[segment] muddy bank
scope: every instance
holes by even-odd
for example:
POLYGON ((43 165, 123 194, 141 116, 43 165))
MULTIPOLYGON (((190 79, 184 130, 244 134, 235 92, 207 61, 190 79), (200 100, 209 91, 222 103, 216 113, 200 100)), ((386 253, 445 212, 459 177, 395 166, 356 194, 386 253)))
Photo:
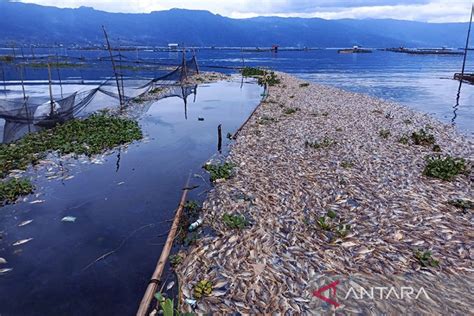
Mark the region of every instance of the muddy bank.
POLYGON ((218 181, 203 206, 204 226, 215 230, 216 236, 199 239, 178 268, 182 298, 181 309, 199 312, 213 312, 268 313, 273 312, 318 313, 336 310, 358 312, 419 312, 440 313, 472 310, 468 289, 473 280, 472 213, 472 163, 474 158, 473 141, 429 116, 392 103, 329 87, 305 83, 288 75, 279 73, 281 83, 269 88, 269 95, 242 130, 232 148, 229 159, 235 166, 233 176, 225 181, 218 181), (313 295, 316 289, 338 279, 342 290, 352 286, 406 286, 411 285, 425 288, 427 295, 408 301, 391 297, 385 300, 370 299, 363 301, 346 296, 341 290, 334 296, 337 306, 313 295), (196 284, 207 279, 213 284, 211 295, 205 295, 193 306, 184 301, 196 296, 196 284), (241 216, 245 225, 229 225, 229 215, 241 216), (452 157, 440 162, 436 157, 452 157))

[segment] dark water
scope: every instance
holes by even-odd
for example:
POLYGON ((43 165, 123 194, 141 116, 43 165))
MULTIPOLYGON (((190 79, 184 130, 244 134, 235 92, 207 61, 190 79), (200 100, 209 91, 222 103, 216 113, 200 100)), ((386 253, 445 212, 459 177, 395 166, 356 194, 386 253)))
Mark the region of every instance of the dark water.
MULTIPOLYGON (((239 80, 232 82, 222 82, 198 86, 195 103, 191 94, 188 99, 186 120, 183 100, 176 98, 163 99, 153 104, 139 121, 146 136, 145 141, 132 144, 128 149, 111 153, 92 164, 70 159, 63 163, 64 178, 74 175, 72 179, 62 181, 56 179, 48 181, 44 171, 31 174, 39 176, 34 180, 39 197, 30 196, 26 202, 0 208, 0 224, 2 235, 0 242, 0 256, 9 262, 0 268, 11 267, 12 271, 0 276, 0 315, 130 315, 134 314, 158 259, 173 215, 182 193, 182 189, 189 174, 203 174, 201 167, 211 156, 217 153, 217 125, 222 124, 225 151, 227 143, 225 135, 236 130, 260 101, 262 89, 254 83, 241 84, 239 80), (30 242, 19 246, 12 246, 16 241, 33 237, 30 242), (75 222, 61 222, 64 216, 77 217, 75 222), (34 221, 23 227, 17 226, 26 219, 34 221), (95 260, 113 250, 117 251, 92 264, 95 260), (45 201, 34 205, 28 203, 38 199, 45 201), (200 116, 205 121, 197 121, 200 116)), ((192 181, 201 187, 192 191, 190 198, 202 199, 208 186, 200 177, 194 177, 192 181)))

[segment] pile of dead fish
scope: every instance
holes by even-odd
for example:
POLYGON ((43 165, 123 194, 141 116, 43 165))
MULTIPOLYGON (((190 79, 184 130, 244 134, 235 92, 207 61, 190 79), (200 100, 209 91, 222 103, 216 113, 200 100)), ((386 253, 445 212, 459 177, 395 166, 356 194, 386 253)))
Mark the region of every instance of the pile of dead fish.
MULTIPOLYGON (((199 239, 178 268, 182 298, 180 308, 184 311, 231 313, 328 313, 337 310, 359 313, 405 313, 432 312, 436 314, 468 313, 474 309, 468 296, 474 277, 473 218, 472 209, 459 209, 447 202, 454 199, 473 200, 472 173, 457 176, 453 181, 444 181, 423 176, 426 156, 433 154, 432 148, 399 142, 401 138, 421 129, 430 130, 444 154, 463 158, 471 165, 474 158, 474 142, 433 118, 401 106, 366 96, 320 85, 308 84, 280 72, 281 84, 270 88, 269 95, 245 126, 232 148, 229 160, 235 165, 233 177, 216 184, 203 206, 204 226, 215 231, 215 236, 199 239), (371 286, 397 287, 399 295, 380 300, 376 293, 367 299, 340 296, 351 287, 364 286, 366 291, 371 286), (241 214, 249 221, 245 229, 229 228, 223 219, 224 214, 241 214), (428 296, 400 300, 400 287, 405 286, 424 287, 428 296), (319 298, 315 291, 338 280, 340 284, 332 302, 319 298), (197 300, 194 296, 195 287, 202 279, 214 284, 212 293, 197 300)), ((330 288, 323 293, 326 298, 333 295, 330 288)))

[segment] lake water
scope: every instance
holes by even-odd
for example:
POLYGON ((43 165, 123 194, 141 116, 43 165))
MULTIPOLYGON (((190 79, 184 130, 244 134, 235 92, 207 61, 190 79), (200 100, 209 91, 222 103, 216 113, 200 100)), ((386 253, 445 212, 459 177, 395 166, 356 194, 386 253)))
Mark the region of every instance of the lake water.
MULTIPOLYGON (((197 96, 189 95, 186 110, 183 100, 175 97, 161 100, 146 108, 139 121, 146 135, 145 141, 133 143, 127 150, 116 150, 90 162, 71 159, 58 163, 54 170, 60 170, 62 180, 48 178, 48 170, 29 170, 39 196, 29 196, 25 202, 0 208, 0 256, 9 262, 0 268, 12 267, 12 271, 0 276, 0 315, 102 315, 107 314, 130 315, 134 314, 159 256, 188 173, 206 175, 201 169, 202 164, 217 153, 217 125, 222 124, 224 136, 233 132, 248 116, 261 98, 262 89, 252 81, 241 84, 239 80, 197 86, 197 96), (33 237, 29 243, 13 247, 16 241, 33 237), (75 223, 61 222, 64 216, 76 217, 75 223), (34 221, 23 227, 17 226, 28 219, 34 221), (44 202, 31 205, 36 199, 44 202), (94 261, 113 251, 102 260, 94 261)), ((244 53, 234 50, 201 50, 196 53, 201 69, 233 72, 227 67, 241 67, 243 58, 245 65, 266 67, 291 73, 306 80, 364 93, 403 104, 417 110, 431 114, 445 122, 455 124, 463 133, 474 134, 474 86, 464 84, 458 105, 455 109, 458 82, 451 79, 454 72, 459 72, 462 61, 461 56, 417 56, 377 51, 372 54, 339 55, 335 50, 320 50, 304 52, 244 53)), ((93 61, 78 69, 59 69, 65 92, 74 90, 81 81, 94 85, 111 75, 109 62, 93 61)), ((137 56, 135 52, 123 52, 125 61, 131 66, 136 59, 176 66, 182 58, 178 53, 140 51, 137 56)), ((29 94, 33 96, 47 95, 47 69, 26 67, 24 76, 29 94)), ((18 68, 3 65, 2 72, 5 82, 0 88, 1 97, 21 97, 18 68)), ((193 183, 201 186, 191 192, 189 199, 202 200, 210 185, 200 177, 193 177, 193 183)), ((60 51, 61 55, 84 56, 88 61, 107 56, 107 52, 87 51, 60 51)), ((124 74, 131 77, 151 77, 166 73, 168 69, 128 70, 124 74)), ((467 70, 474 71, 474 57, 468 57, 467 70)), ((55 51, 36 50, 37 56, 55 51)), ((58 73, 53 69, 53 79, 58 80, 58 73)), ((229 142, 224 138, 224 155, 229 142)), ((58 94, 58 85, 53 91, 58 94)))
POLYGON ((183 100, 176 97, 164 99, 152 104, 138 121, 146 137, 144 141, 135 143, 125 150, 116 150, 89 163, 83 160, 68 159, 56 167, 64 180, 48 179, 46 170, 29 172, 40 196, 29 196, 25 202, 0 208, 0 256, 9 262, 0 268, 11 267, 12 271, 0 276, 0 315, 131 315, 135 313, 158 259, 188 175, 200 174, 204 177, 193 177, 192 184, 201 186, 190 193, 189 198, 202 200, 210 186, 203 179, 208 177, 201 167, 208 159, 217 154, 217 126, 221 123, 224 140, 222 155, 226 153, 228 141, 225 136, 228 132, 233 133, 245 120, 261 99, 262 88, 252 81, 242 84, 239 79, 235 81, 198 85, 196 95, 189 95, 186 110, 183 100), (26 244, 14 246, 15 241, 34 238, 26 244), (67 216, 76 217, 75 223, 60 221, 67 216), (28 219, 34 221, 23 227, 17 226, 28 219), (93 264, 97 259, 113 250, 116 251, 93 264), (30 204, 41 199, 44 203, 30 204))
MULTIPOLYGON (((464 84, 460 96, 459 105, 455 107, 459 83, 452 79, 455 72, 460 72, 463 56, 457 55, 412 55, 374 50, 372 54, 338 54, 336 49, 304 51, 281 51, 276 54, 269 52, 246 52, 242 53, 238 50, 219 50, 203 49, 196 52, 201 69, 231 72, 227 67, 240 67, 244 64, 248 66, 268 67, 276 70, 288 72, 306 80, 334 86, 348 90, 367 94, 403 104, 416 110, 428 113, 449 124, 453 123, 463 132, 474 136, 474 85, 464 84), (227 68, 213 68, 219 66, 227 68)), ((87 60, 96 59, 92 66, 78 69, 60 69, 62 79, 74 79, 83 78, 96 80, 111 75, 110 62, 97 61, 98 56, 104 59, 108 58, 108 51, 75 51, 44 49, 36 49, 36 56, 51 54, 67 55, 71 57, 82 57, 87 60)), ((178 52, 124 51, 122 60, 124 65, 135 66, 134 61, 140 60, 168 65, 175 65, 181 61, 181 56, 178 52)), ((26 77, 35 80, 44 80, 48 77, 46 69, 26 69, 26 77)), ((124 70, 130 76, 156 76, 165 71, 153 69, 145 72, 124 70)), ((465 72, 474 72, 474 52, 469 53, 465 72)), ((7 79, 19 79, 18 70, 6 68, 5 75, 7 79)), ((0 49, 0 54, 11 54, 11 49, 0 49)), ((53 78, 57 76, 53 69, 53 78)))

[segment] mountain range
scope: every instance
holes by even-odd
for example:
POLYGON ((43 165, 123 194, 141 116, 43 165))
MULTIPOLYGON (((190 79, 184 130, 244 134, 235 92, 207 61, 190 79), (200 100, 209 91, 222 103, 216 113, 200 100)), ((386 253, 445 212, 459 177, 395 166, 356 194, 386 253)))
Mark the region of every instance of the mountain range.
POLYGON ((55 43, 88 45, 105 43, 101 26, 106 27, 112 40, 118 38, 125 44, 161 46, 171 43, 178 43, 190 46, 220 46, 247 47, 279 45, 297 47, 345 47, 355 45, 370 47, 396 47, 400 46, 413 47, 463 47, 467 30, 467 23, 431 23, 386 19, 369 19, 359 20, 351 19, 329 20, 317 18, 298 18, 260 17, 245 19, 233 19, 205 11, 174 9, 143 14, 111 13, 97 10, 87 7, 82 7, 75 9, 66 9, 0 0, 0 43, 47 44, 55 43))

